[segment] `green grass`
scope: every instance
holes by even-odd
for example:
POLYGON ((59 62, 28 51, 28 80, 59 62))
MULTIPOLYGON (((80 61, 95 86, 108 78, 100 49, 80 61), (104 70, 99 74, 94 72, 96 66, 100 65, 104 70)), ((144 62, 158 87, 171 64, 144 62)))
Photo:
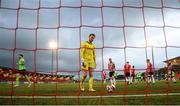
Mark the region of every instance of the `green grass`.
POLYGON ((180 93, 180 82, 174 83, 170 82, 169 85, 169 90, 166 88, 168 88, 168 83, 167 85, 165 81, 159 81, 154 84, 149 84, 151 85, 147 87, 145 82, 141 82, 137 84, 130 85, 126 85, 127 89, 125 89, 125 85, 124 82, 117 82, 116 91, 112 93, 108 93, 104 87, 108 84, 103 85, 99 82, 95 82, 94 85, 94 89, 96 89, 96 92, 89 92, 87 91, 88 87, 88 83, 85 83, 85 87, 86 91, 84 92, 80 92, 78 88, 79 88, 78 83, 74 83, 70 82, 66 83, 44 83, 34 84, 29 88, 28 89, 27 84, 23 84, 17 88, 13 88, 11 84, 4 83, 0 83, 0 94, 1 96, 0 101, 0 105, 4 105, 8 104, 9 105, 13 104, 18 105, 30 105, 34 104, 41 105, 78 105, 76 104, 83 105, 124 105, 122 104, 131 105, 166 105, 170 104, 172 105, 176 105, 180 104, 180 96, 178 95, 172 95, 148 96, 149 97, 143 96, 139 96, 141 97, 135 96, 129 96, 124 98, 122 94, 131 95, 141 95, 146 94, 146 89, 150 90, 149 93, 152 94, 166 93, 167 91, 168 90, 169 93, 180 93), (12 95, 16 95, 29 96, 29 98, 2 98, 2 96, 10 96, 12 95), (44 97, 48 96, 47 97, 51 96, 53 98, 33 98, 32 94, 33 95, 39 95, 44 97), (69 97, 72 96, 76 96, 80 98, 56 98, 55 95, 59 97, 65 96, 69 97), (102 96, 100 95, 106 96, 117 95, 121 95, 121 97, 101 97, 102 96), (100 96, 100 97, 92 98, 87 98, 89 96, 100 96), (80 96, 86 96, 86 98, 83 98, 80 96))

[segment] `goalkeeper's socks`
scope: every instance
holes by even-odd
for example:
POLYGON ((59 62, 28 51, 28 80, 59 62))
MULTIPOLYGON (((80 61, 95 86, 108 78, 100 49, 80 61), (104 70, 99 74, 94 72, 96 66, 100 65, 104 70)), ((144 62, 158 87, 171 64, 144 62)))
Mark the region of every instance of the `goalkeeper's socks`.
POLYGON ((93 88, 93 78, 91 76, 89 79, 89 90, 90 92, 94 92, 95 90, 93 88))
POLYGON ((93 89, 93 78, 91 76, 89 79, 89 89, 93 89))
POLYGON ((84 91, 83 83, 86 78, 86 76, 82 76, 82 78, 80 82, 80 87, 81 91, 84 91))
POLYGON ((81 83, 83 83, 86 78, 86 76, 82 76, 82 78, 80 82, 81 83))

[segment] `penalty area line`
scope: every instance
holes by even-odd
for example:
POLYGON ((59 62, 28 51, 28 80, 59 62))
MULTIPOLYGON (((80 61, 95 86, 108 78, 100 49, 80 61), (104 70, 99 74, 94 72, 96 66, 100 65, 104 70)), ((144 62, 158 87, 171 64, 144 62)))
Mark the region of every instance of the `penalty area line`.
POLYGON ((0 96, 0 98, 98 98, 102 97, 104 98, 115 97, 113 98, 120 97, 137 97, 152 96, 165 96, 170 95, 168 96, 176 95, 180 95, 180 93, 171 93, 165 94, 167 93, 164 93, 160 94, 149 94, 145 95, 147 94, 132 95, 111 95, 97 96, 0 96))

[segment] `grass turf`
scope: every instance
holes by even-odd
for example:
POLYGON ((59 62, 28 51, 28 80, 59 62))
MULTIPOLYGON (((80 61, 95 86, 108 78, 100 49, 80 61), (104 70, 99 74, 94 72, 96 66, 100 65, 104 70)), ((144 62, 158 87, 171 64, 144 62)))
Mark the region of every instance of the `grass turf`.
POLYGON ((135 96, 129 96, 124 98, 123 96, 124 94, 129 95, 143 95, 147 93, 147 91, 151 94, 159 94, 163 93, 164 94, 168 92, 171 93, 180 93, 180 84, 179 82, 175 83, 170 82, 169 84, 164 81, 158 81, 154 84, 150 84, 148 87, 145 82, 140 82, 137 84, 127 85, 127 86, 122 82, 117 82, 116 89, 116 91, 112 93, 108 93, 104 87, 108 84, 103 84, 99 82, 95 82, 94 85, 94 89, 96 89, 96 92, 89 92, 87 91, 88 87, 88 83, 85 83, 86 92, 80 92, 79 89, 78 83, 69 82, 63 83, 43 83, 33 84, 29 89, 27 84, 23 84, 19 87, 13 88, 11 84, 4 83, 0 83, 0 96, 1 94, 0 103, 1 105, 10 104, 30 105, 34 104, 41 105, 47 104, 45 105, 77 105, 75 104, 84 105, 124 105, 122 104, 131 105, 166 105, 170 104, 172 105, 176 105, 180 104, 180 96, 178 95, 172 95, 166 96, 168 95, 148 96, 139 96, 141 97, 135 96), (30 98, 3 98, 3 96, 12 96, 10 95, 23 96, 27 96, 30 98), (56 98, 55 95, 60 97, 63 96, 71 97, 72 96, 79 96, 76 98, 56 98), (112 95, 122 95, 122 97, 100 97, 103 96, 110 96, 112 95), (33 98, 32 94, 33 95, 36 95, 44 97, 44 98, 33 98), (92 98, 88 98, 88 96, 99 96, 92 98), (81 98, 81 96, 86 96, 86 98, 81 98), (47 97, 53 97, 51 98, 46 98, 47 97))

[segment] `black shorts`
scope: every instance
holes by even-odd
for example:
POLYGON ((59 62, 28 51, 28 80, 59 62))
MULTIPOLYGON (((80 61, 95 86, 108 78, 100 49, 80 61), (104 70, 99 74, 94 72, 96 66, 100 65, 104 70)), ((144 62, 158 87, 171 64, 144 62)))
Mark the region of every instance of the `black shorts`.
POLYGON ((129 77, 130 75, 129 71, 128 73, 127 71, 125 74, 126 77, 129 77))
POLYGON ((172 76, 172 73, 168 74, 171 76, 172 76))
POLYGON ((114 71, 110 71, 112 72, 109 72, 109 77, 110 77, 114 76, 115 72, 114 71))
POLYGON ((24 75, 25 74, 27 74, 26 69, 22 69, 24 70, 20 70, 17 72, 24 75))
POLYGON ((132 77, 135 77, 135 75, 132 75, 132 77))
POLYGON ((169 74, 168 76, 169 78, 173 78, 174 76, 171 75, 173 74, 169 74))
POLYGON ((154 74, 154 72, 150 72, 147 74, 152 75, 154 74))
POLYGON ((21 71, 26 71, 26 69, 22 69, 24 70, 18 70, 21 71))

